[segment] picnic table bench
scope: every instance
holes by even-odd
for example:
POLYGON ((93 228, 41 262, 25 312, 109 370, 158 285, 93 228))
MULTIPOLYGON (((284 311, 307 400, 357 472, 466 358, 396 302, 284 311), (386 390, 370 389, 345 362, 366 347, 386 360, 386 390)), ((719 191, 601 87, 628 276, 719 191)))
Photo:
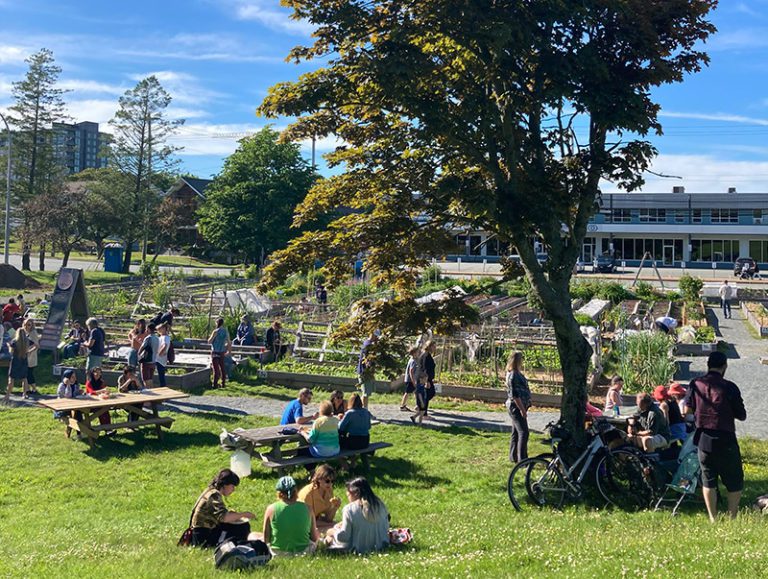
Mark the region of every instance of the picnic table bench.
POLYGON ((277 470, 281 474, 289 467, 311 464, 331 460, 361 456, 365 466, 368 466, 369 458, 375 451, 394 446, 389 442, 371 442, 365 449, 343 449, 337 454, 330 457, 318 457, 301 455, 297 454, 298 450, 307 447, 306 439, 298 432, 300 425, 296 424, 290 424, 251 429, 236 429, 233 433, 248 444, 246 451, 252 456, 258 456, 263 466, 277 470), (286 429, 295 429, 297 432, 284 432, 286 429))
POLYGON ((73 429, 86 438, 90 446, 94 445, 100 433, 129 428, 133 429, 146 426, 154 426, 158 437, 162 439, 162 427, 171 428, 174 418, 159 416, 159 406, 162 402, 189 397, 189 395, 169 388, 156 388, 149 390, 143 390, 137 393, 112 393, 109 398, 102 398, 85 394, 74 398, 64 398, 38 401, 38 404, 61 414, 59 419, 66 425, 66 437, 70 437, 73 429), (124 421, 107 424, 93 424, 103 415, 117 409, 123 410, 129 413, 129 417, 124 421), (131 419, 131 413, 137 418, 131 419), (149 410, 144 405, 150 405, 149 410))

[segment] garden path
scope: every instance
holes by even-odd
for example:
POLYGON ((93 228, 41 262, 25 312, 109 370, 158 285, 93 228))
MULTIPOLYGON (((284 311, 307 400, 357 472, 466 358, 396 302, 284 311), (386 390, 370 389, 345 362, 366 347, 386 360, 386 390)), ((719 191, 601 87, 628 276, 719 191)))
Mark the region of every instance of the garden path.
MULTIPOLYGON (((737 434, 741 436, 749 436, 761 439, 768 439, 768 397, 766 391, 768 380, 768 366, 760 364, 760 357, 768 355, 768 341, 758 339, 751 334, 745 317, 741 309, 734 306, 731 319, 725 319, 720 308, 713 308, 708 311, 708 316, 716 331, 730 346, 727 353, 729 360, 726 378, 734 382, 740 388, 747 411, 747 421, 737 423, 737 434)), ((682 382, 686 382, 695 377, 706 373, 706 357, 681 358, 681 371, 677 378, 682 382)))

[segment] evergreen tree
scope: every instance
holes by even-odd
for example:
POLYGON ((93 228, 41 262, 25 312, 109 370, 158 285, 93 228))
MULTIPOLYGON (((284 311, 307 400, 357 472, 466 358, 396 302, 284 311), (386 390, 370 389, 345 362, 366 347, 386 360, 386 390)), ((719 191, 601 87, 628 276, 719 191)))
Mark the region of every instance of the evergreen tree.
MULTIPOLYGON (((19 231, 22 243, 22 269, 30 270, 30 253, 36 225, 31 222, 27 204, 40 194, 45 194, 60 186, 66 171, 58 158, 52 123, 66 121, 64 97, 65 91, 55 87, 62 69, 55 64, 53 53, 47 49, 42 49, 25 60, 30 67, 23 80, 13 83, 12 93, 15 101, 11 108, 11 121, 17 131, 14 137, 14 202, 19 209, 21 225, 19 231)), ((41 270, 44 263, 44 242, 41 247, 41 270)))
POLYGON ((129 272, 133 244, 144 238, 142 259, 146 260, 146 241, 152 221, 152 210, 159 202, 159 190, 156 180, 165 178, 163 174, 171 170, 179 161, 173 157, 180 148, 169 145, 166 141, 185 120, 169 120, 166 116, 166 110, 172 99, 154 75, 142 80, 119 99, 119 108, 110 123, 114 130, 114 137, 110 149, 110 160, 122 172, 131 176, 134 182, 130 194, 130 210, 124 217, 121 230, 126 246, 123 267, 125 273, 129 272))

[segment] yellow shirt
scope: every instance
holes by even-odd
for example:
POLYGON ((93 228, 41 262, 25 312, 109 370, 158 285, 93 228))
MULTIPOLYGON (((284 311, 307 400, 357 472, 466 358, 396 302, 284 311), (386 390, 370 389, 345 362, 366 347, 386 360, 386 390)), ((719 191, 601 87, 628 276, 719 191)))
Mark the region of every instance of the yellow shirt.
POLYGON ((329 521, 333 520, 328 515, 332 509, 331 500, 333 497, 333 492, 330 486, 326 492, 322 488, 316 487, 311 483, 301 489, 298 494, 298 500, 305 503, 316 518, 322 518, 329 521))

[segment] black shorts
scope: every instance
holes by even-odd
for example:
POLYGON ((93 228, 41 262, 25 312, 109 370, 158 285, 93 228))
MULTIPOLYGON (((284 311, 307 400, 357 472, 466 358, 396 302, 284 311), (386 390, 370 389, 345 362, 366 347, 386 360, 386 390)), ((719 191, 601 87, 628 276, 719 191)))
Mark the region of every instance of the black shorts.
POLYGON ((702 484, 704 488, 717 488, 718 476, 729 493, 743 491, 744 481, 744 474, 738 442, 734 441, 721 441, 709 451, 699 449, 698 454, 702 471, 702 484))
POLYGON ((413 383, 406 382, 405 385, 405 392, 408 394, 413 393, 416 389, 415 385, 411 384, 413 383))

